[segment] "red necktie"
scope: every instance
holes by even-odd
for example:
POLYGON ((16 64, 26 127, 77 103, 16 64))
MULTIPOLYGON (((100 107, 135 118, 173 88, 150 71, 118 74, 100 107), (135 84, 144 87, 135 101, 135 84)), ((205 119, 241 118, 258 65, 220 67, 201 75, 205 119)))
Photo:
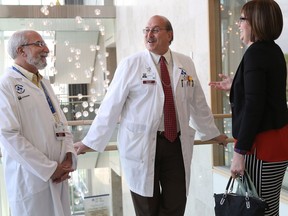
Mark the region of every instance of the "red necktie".
POLYGON ((160 60, 160 64, 161 76, 162 84, 165 96, 164 107, 164 136, 171 142, 175 141, 177 137, 177 130, 176 115, 174 102, 172 90, 169 73, 165 62, 165 57, 161 55, 160 60))

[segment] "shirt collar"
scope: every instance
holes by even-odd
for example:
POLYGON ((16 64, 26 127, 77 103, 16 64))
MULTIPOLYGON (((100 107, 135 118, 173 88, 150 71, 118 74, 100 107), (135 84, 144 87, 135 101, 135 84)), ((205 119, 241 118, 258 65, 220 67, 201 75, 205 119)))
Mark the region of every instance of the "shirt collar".
POLYGON ((14 63, 13 62, 13 67, 14 67, 20 71, 26 78, 38 86, 39 86, 39 84, 43 77, 38 71, 37 74, 35 74, 31 72, 30 72, 22 67, 14 63), (35 82, 36 80, 36 84, 35 82))
POLYGON ((169 48, 168 51, 163 55, 160 55, 150 52, 153 60, 156 65, 159 63, 160 59, 161 56, 164 56, 166 60, 167 65, 168 65, 170 64, 172 59, 171 54, 171 52, 169 48))

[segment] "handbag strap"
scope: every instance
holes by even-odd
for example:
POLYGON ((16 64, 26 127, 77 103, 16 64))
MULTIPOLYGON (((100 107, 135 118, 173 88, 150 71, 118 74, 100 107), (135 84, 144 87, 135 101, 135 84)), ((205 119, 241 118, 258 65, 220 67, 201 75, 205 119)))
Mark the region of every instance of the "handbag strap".
POLYGON ((231 177, 230 177, 226 186, 225 193, 223 193, 223 196, 220 202, 221 205, 223 205, 227 196, 227 194, 232 192, 233 191, 234 183, 235 179, 234 179, 231 177))
POLYGON ((238 184, 237 192, 236 193, 246 196, 250 196, 254 197, 259 198, 259 196, 253 182, 252 181, 249 175, 245 169, 244 174, 244 175, 237 178, 238 184), (241 191, 240 188, 243 188, 241 191))
POLYGON ((225 193, 227 194, 229 190, 229 194, 230 193, 233 191, 234 183, 235 179, 234 179, 231 177, 230 177, 226 187, 225 193))
POLYGON ((226 186, 225 193, 223 193, 223 195, 220 201, 220 205, 223 205, 226 199, 228 193, 231 193, 233 191, 234 183, 235 179, 231 178, 233 177, 231 176, 228 181, 227 185, 226 186))

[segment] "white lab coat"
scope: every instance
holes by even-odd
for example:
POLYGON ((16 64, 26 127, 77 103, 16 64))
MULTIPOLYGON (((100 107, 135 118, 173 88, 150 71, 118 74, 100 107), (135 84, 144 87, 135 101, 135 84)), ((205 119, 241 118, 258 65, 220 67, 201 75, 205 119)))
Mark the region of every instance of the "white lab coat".
MULTIPOLYGON (((121 116, 118 134, 118 147, 122 166, 129 188, 134 192, 141 195, 150 197, 153 195, 154 173, 154 164, 156 148, 156 135, 163 112, 164 98, 164 94, 160 78, 155 65, 149 52, 146 50, 135 54, 123 60, 119 65, 116 71, 112 82, 87 135, 83 140, 84 144, 100 152, 104 150, 107 145, 120 116, 121 116), (144 73, 155 75, 154 83, 149 83, 144 84, 142 78, 144 73)), ((214 123, 214 119, 210 109, 207 104, 206 100, 195 71, 194 65, 191 58, 178 53, 172 52, 173 65, 173 92, 176 97, 176 105, 180 125, 182 150, 185 167, 187 194, 189 190, 190 172, 195 130, 199 133, 201 140, 208 140, 217 136, 220 134, 214 123), (189 76, 193 76, 194 86, 189 86, 185 80, 182 87, 180 68, 184 69, 189 76)))
MULTIPOLYGON (((72 152, 73 158, 73 168, 76 168, 76 155, 74 150, 72 134, 68 131, 66 133, 66 138, 62 143, 56 140, 53 126, 55 121, 46 99, 44 92, 23 76, 15 71, 10 67, 0 79, 0 139, 6 183, 8 198, 10 206, 13 216, 67 216, 71 215, 69 196, 69 190, 67 181, 57 184, 52 182, 50 178, 56 169, 58 163, 62 162, 67 152, 72 152)), ((42 79, 44 85, 62 122, 67 123, 65 117, 60 108, 56 97, 48 80, 42 79)))

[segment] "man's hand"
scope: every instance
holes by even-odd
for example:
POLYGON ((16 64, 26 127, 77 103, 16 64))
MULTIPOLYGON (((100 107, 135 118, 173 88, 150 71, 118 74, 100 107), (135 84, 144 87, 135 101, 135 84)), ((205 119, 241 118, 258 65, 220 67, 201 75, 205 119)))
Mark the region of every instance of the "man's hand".
POLYGON ((227 139, 228 137, 224 134, 220 134, 219 136, 215 137, 212 139, 211 140, 215 141, 219 144, 224 146, 225 147, 226 147, 228 143, 227 139))
POLYGON ((58 164, 58 165, 55 171, 51 177, 54 183, 59 183, 66 180, 70 178, 70 176, 69 174, 75 170, 73 169, 72 168, 73 163, 72 158, 72 153, 70 152, 68 152, 65 158, 61 164, 58 164))
POLYGON ((63 181, 65 181, 65 180, 70 178, 69 173, 75 171, 70 167, 72 166, 68 167, 66 166, 68 165, 58 164, 57 168, 56 169, 52 175, 51 178, 54 183, 59 183, 63 181))
POLYGON ((88 151, 86 150, 90 150, 92 149, 88 147, 81 142, 78 142, 74 143, 74 148, 78 156, 80 154, 84 154, 88 151))
POLYGON ((72 158, 72 153, 70 152, 69 151, 66 155, 65 159, 64 160, 61 164, 66 168, 72 168, 73 163, 72 158))

